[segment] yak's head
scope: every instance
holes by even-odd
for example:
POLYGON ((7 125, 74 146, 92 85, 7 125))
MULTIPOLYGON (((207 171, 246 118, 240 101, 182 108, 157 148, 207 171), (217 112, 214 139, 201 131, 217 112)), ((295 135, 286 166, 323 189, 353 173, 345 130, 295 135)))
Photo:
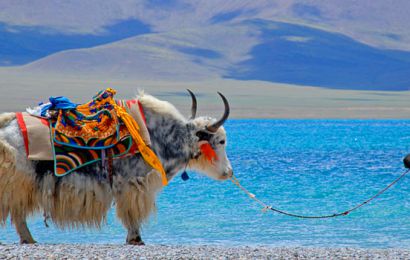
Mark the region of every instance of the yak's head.
POLYGON ((228 118, 230 110, 228 101, 222 94, 218 92, 224 103, 225 107, 225 111, 221 119, 217 120, 207 117, 195 117, 197 106, 195 95, 189 90, 192 100, 192 114, 189 120, 194 127, 193 133, 194 147, 193 157, 189 162, 189 167, 195 170, 197 170, 214 179, 221 180, 225 180, 231 177, 233 173, 231 164, 226 154, 227 139, 225 130, 223 126, 224 123, 228 118))

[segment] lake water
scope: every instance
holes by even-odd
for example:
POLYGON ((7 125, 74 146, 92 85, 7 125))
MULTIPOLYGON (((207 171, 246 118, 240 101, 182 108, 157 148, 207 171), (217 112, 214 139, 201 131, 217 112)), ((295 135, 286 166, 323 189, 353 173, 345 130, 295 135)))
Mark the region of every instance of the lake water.
MULTIPOLYGON (((226 125, 228 136, 228 153, 237 176, 246 187, 262 200, 278 208, 301 214, 329 214, 346 210, 374 194, 400 175, 404 170, 402 159, 410 150, 410 120, 231 120, 226 125)), ((386 248, 391 247, 410 248, 410 176, 406 177, 390 190, 368 205, 344 217, 321 220, 296 219, 270 212, 262 213, 261 208, 230 182, 217 182, 192 172, 188 172, 191 178, 184 182, 178 176, 163 190, 158 199, 158 212, 143 229, 143 240, 150 244, 189 244, 289 246, 386 248)), ((62 231, 53 227, 45 228, 41 216, 31 218, 29 225, 35 239, 42 243, 125 243, 126 232, 111 210, 108 222, 101 230, 78 230, 62 231)), ((0 242, 13 244, 19 240, 13 228, 9 224, 0 230, 0 242)))

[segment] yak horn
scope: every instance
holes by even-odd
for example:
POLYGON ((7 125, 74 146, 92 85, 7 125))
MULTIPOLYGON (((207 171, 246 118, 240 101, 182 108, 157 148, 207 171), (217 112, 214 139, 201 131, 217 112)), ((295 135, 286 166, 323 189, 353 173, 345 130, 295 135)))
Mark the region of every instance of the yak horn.
POLYGON ((186 90, 189 92, 189 93, 191 97, 192 101, 191 111, 191 115, 190 120, 194 119, 196 117, 197 107, 197 101, 195 96, 193 92, 189 89, 186 90))
POLYGON ((229 104, 227 100, 224 95, 219 92, 218 93, 222 99, 224 103, 225 109, 224 113, 221 119, 216 122, 210 126, 207 126, 206 128, 209 132, 214 133, 218 130, 219 127, 223 125, 228 118, 229 117, 230 109, 229 104))

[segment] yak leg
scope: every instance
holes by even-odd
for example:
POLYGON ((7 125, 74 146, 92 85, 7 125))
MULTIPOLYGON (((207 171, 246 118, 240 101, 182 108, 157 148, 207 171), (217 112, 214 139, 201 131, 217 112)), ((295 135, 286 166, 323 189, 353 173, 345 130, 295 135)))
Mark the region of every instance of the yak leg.
MULTIPOLYGON (((34 181, 28 176, 16 170, 16 149, 12 147, 4 141, 0 139, 0 201, 2 204, 2 209, 0 213, 0 222, 4 223, 9 215, 10 215, 20 239, 21 244, 37 242, 32 237, 26 223, 26 217, 27 213, 33 212, 36 207, 34 199, 35 195, 34 188, 34 181)), ((2 119, 5 119, 0 117, 0 124, 2 119)))
POLYGON ((25 217, 19 216, 17 218, 15 217, 13 218, 13 222, 20 238, 20 243, 23 244, 31 244, 36 243, 36 242, 33 238, 27 226, 26 220, 25 217))
POLYGON ((132 228, 128 228, 128 232, 126 242, 131 245, 145 245, 145 244, 142 239, 140 233, 140 227, 130 227, 132 228))
POLYGON ((14 113, 0 114, 0 201, 1 205, 0 212, 0 224, 4 224, 9 216, 14 224, 17 232, 19 234, 21 243, 35 243, 27 227, 26 221, 26 217, 35 212, 39 207, 37 199, 37 193, 35 179, 35 175, 29 170, 31 165, 27 160, 24 150, 24 143, 22 138, 18 136, 19 131, 16 123, 9 124, 15 117, 14 113), (25 169, 20 171, 18 168, 25 169))
POLYGON ((116 206, 117 215, 120 219, 128 231, 126 242, 127 244, 136 245, 145 245, 141 238, 140 232, 140 228, 142 220, 140 213, 140 208, 138 207, 138 203, 137 194, 134 192, 122 192, 119 194, 117 194, 116 201, 116 206))
POLYGON ((150 214, 155 211, 155 198, 156 193, 162 186, 160 175, 156 174, 148 174, 147 178, 134 176, 126 178, 118 175, 114 177, 113 188, 116 204, 117 215, 128 230, 127 241, 126 239, 127 244, 138 245, 145 245, 141 238, 140 232, 140 228, 143 222, 147 220, 150 214))
POLYGON ((20 243, 25 244, 31 244, 36 242, 31 235, 26 222, 26 217, 30 215, 36 211, 39 207, 37 199, 37 190, 35 186, 35 182, 32 175, 25 174, 16 170, 12 176, 11 174, 12 180, 9 185, 11 189, 12 189, 10 193, 10 216, 13 223, 20 238, 20 243))

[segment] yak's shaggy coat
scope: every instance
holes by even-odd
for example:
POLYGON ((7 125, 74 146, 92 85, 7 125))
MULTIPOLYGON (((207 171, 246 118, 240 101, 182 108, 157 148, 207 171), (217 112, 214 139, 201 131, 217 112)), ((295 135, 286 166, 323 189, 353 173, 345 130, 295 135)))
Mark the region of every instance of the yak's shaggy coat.
MULTIPOLYGON (((57 177, 48 169, 52 162, 46 162, 28 161, 22 137, 14 113, 5 113, 0 115, 0 224, 4 224, 9 216, 15 226, 22 243, 35 243, 27 227, 26 218, 37 212, 43 213, 46 219, 50 219, 58 226, 62 228, 70 227, 99 227, 105 222, 107 212, 115 200, 117 215, 128 230, 127 242, 131 244, 142 244, 139 230, 142 224, 155 209, 155 200, 156 194, 162 187, 160 175, 147 166, 139 155, 114 161, 114 174, 112 186, 106 179, 96 178, 101 171, 99 164, 84 167, 75 172, 63 177, 57 177)), ((209 141, 217 152, 219 160, 213 163, 208 162, 201 156, 197 157, 199 151, 197 133, 203 129, 214 120, 202 117, 191 120, 187 120, 170 104, 148 95, 142 95, 139 99, 143 107, 147 120, 147 127, 151 135, 152 147, 162 161, 168 180, 188 164, 192 168, 196 168, 216 179, 226 179, 232 172, 229 161, 226 156, 224 144, 226 136, 222 127, 215 133, 209 141)))

